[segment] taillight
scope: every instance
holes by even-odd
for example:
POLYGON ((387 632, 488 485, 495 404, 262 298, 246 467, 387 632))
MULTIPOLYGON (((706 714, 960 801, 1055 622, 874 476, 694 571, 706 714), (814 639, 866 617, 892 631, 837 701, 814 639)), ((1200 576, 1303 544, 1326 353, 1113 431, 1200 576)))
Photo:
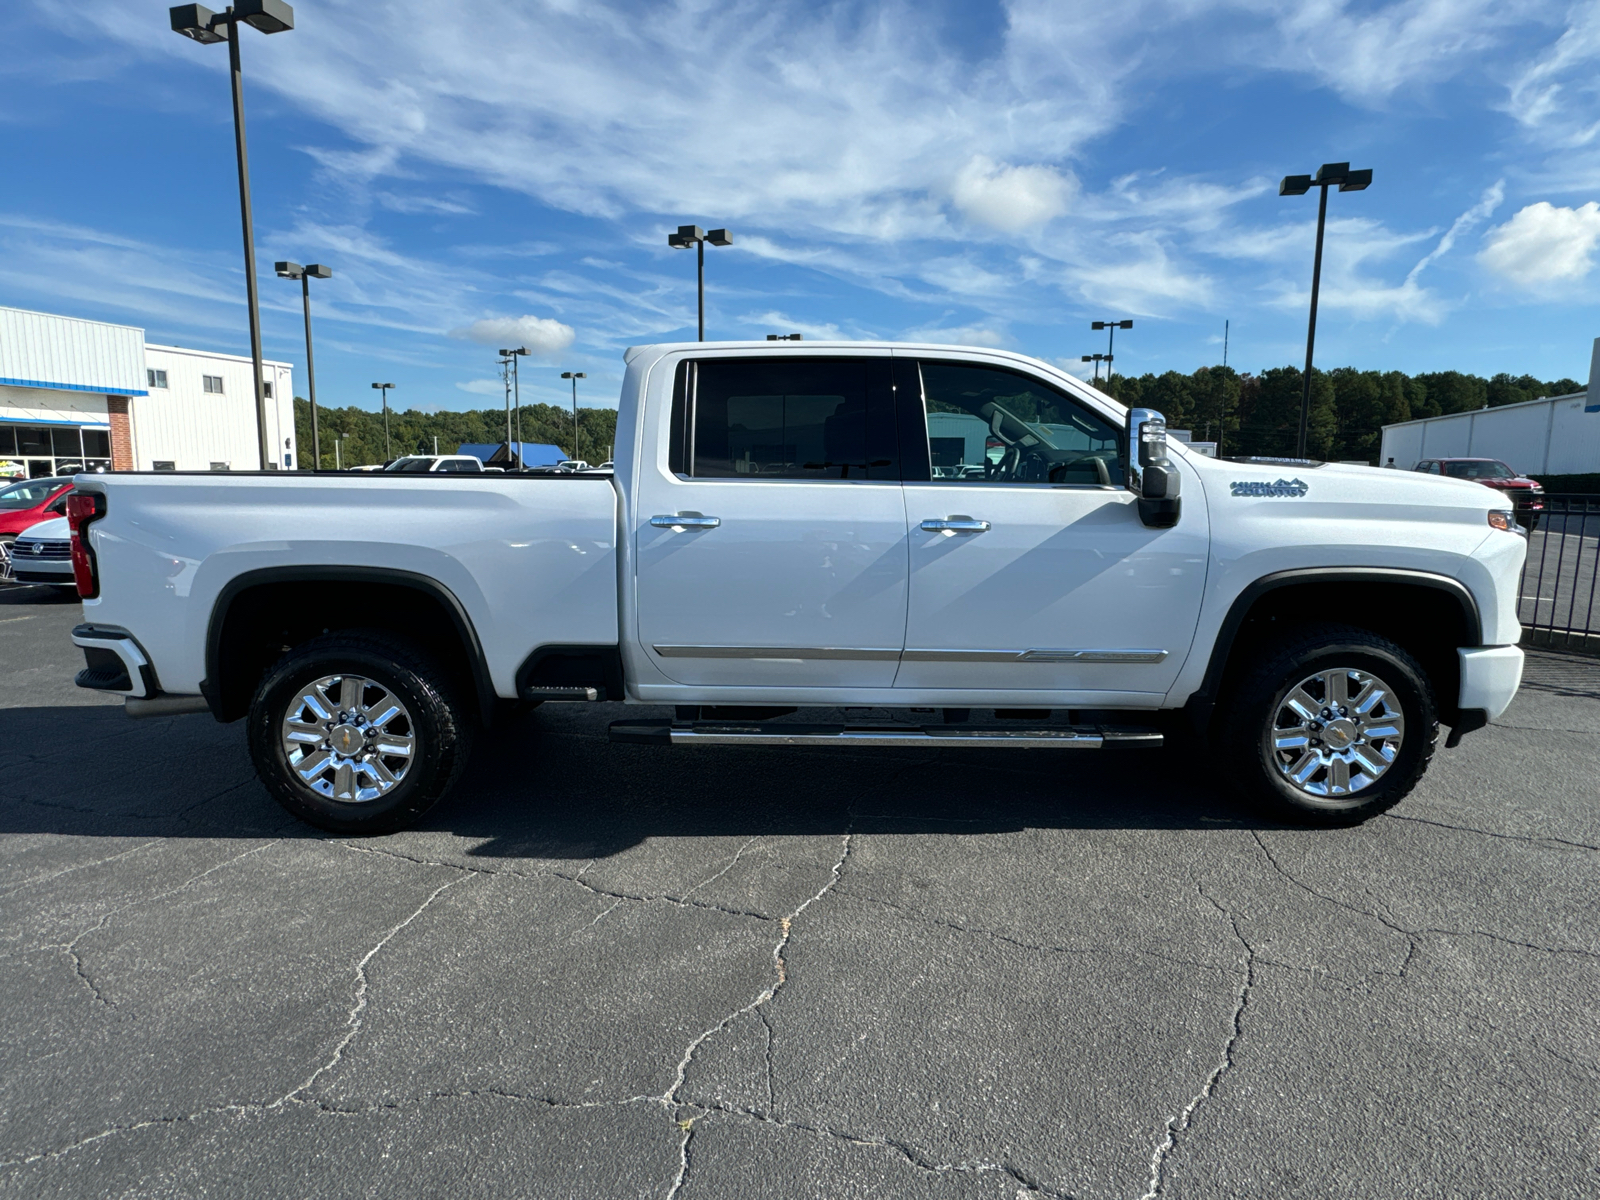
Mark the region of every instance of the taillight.
POLYGON ((103 494, 75 491, 67 499, 66 512, 71 533, 70 550, 76 586, 82 599, 96 599, 99 590, 97 566, 93 552, 89 545, 87 535, 89 525, 106 513, 106 498, 103 494))

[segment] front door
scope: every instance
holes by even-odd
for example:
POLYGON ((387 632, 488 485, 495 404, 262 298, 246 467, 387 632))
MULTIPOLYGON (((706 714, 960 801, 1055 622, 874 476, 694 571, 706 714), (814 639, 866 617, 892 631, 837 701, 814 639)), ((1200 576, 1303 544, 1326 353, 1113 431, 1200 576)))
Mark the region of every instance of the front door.
POLYGON ((1140 522, 1135 498, 1125 485, 1125 433, 1120 426, 1079 400, 1036 377, 982 361, 925 358, 897 362, 905 429, 925 425, 929 448, 928 481, 905 483, 911 565, 907 637, 897 688, 1068 692, 1083 705, 1154 703, 1171 686, 1187 654, 1198 618, 1207 561, 1206 507, 1196 495, 1174 529, 1149 529, 1140 522))
POLYGON ((757 359, 713 356, 678 364, 668 461, 643 470, 636 512, 637 611, 640 643, 665 676, 678 683, 703 686, 890 687, 904 639, 907 583, 906 520, 896 459, 890 359, 880 356, 811 358, 764 355, 757 359))

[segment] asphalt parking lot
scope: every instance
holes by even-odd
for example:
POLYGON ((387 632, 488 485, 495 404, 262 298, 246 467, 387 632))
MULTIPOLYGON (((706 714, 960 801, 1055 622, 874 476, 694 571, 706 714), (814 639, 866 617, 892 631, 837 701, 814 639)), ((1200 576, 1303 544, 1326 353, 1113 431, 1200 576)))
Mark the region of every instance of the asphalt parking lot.
POLYGON ((618 706, 544 706, 480 749, 461 788, 419 831, 360 843, 327 838, 287 818, 253 780, 241 730, 198 715, 138 723, 70 682, 81 661, 66 636, 80 609, 39 589, 0 589, 0 873, 4 966, 0 992, 0 1194, 26 1196, 1018 1197, 1572 1197, 1600 1192, 1600 662, 1534 654, 1525 691, 1500 722, 1440 755, 1422 788, 1393 813, 1353 830, 1310 832, 1263 823, 1214 786, 1227 765, 1173 754, 677 750, 607 744, 618 706))

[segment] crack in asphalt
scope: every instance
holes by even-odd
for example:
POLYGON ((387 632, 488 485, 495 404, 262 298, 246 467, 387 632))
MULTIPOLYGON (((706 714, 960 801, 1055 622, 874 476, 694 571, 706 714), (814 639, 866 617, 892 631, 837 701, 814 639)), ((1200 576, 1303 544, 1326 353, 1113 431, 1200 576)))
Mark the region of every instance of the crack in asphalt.
POLYGON ((806 1133, 826 1139, 841 1141, 854 1145, 892 1151, 914 1168, 933 1174, 977 1174, 998 1172, 1007 1176, 1028 1192, 1055 1200, 1074 1200, 1071 1194, 1056 1189, 1012 1163, 978 1160, 944 1162, 929 1158, 909 1142, 886 1136, 844 1130, 821 1124, 781 1118, 753 1110, 714 1102, 696 1102, 695 1106, 704 1111, 765 1126, 806 1133))
POLYGON ((731 1013, 696 1037, 685 1050, 674 1075, 673 1081, 660 1097, 664 1104, 680 1105, 684 1103, 681 1095, 687 1071, 696 1052, 711 1037, 727 1028, 739 1017, 756 1010, 770 1001, 788 981, 788 971, 784 953, 792 936, 793 922, 837 885, 852 848, 854 832, 845 832, 839 856, 832 866, 827 882, 815 893, 779 920, 781 934, 773 950, 775 980, 749 1003, 731 1013))
POLYGON ((457 868, 465 873, 436 888, 418 908, 402 921, 392 927, 362 958, 356 965, 356 983, 352 1006, 348 1012, 346 1032, 334 1048, 329 1060, 317 1069, 300 1085, 287 1093, 270 1107, 276 1107, 291 1100, 310 1089, 322 1075, 335 1068, 339 1063, 345 1050, 361 1028, 361 1015, 366 1008, 368 985, 366 967, 379 952, 396 936, 416 920, 447 890, 478 876, 478 872, 457 868))
POLYGON ((165 839, 157 838, 110 856, 85 863, 78 864, 19 881, 0 890, 0 897, 7 897, 24 888, 82 870, 90 869, 165 843, 165 839))
POLYGON ((1181 1136, 1190 1129, 1196 1112, 1214 1093, 1221 1080, 1235 1065, 1234 1053, 1243 1035, 1243 1019, 1256 979, 1256 952, 1241 930, 1237 917, 1205 892, 1202 886, 1198 891, 1231 925, 1235 936, 1246 952, 1245 970, 1232 1015, 1230 1031, 1219 1060, 1195 1095, 1181 1113, 1167 1121, 1163 1138, 1157 1144, 1151 1156, 1149 1184, 1140 1200, 1158 1200, 1165 1182, 1166 1165, 1181 1136))
POLYGON ((1600 953, 1575 947, 1544 946, 1484 930, 1474 929, 1453 929, 1431 926, 1412 928, 1401 924, 1390 915, 1371 909, 1365 909, 1319 891, 1295 876, 1280 864, 1268 848, 1257 831, 1251 830, 1252 837, 1274 870, 1287 881, 1308 894, 1356 914, 1368 917, 1409 939, 1412 947, 1399 974, 1403 979, 1415 956, 1416 939, 1425 935, 1448 937, 1480 937, 1505 944, 1548 954, 1600 959, 1600 953))
MULTIPOLYGON (((208 1107, 183 1115, 151 1118, 127 1124, 113 1126, 56 1149, 0 1160, 0 1168, 22 1166, 68 1154, 111 1137, 154 1127, 192 1122, 208 1115, 273 1112, 292 1104, 326 1108, 313 1099, 308 1101, 300 1098, 322 1075, 336 1067, 361 1026, 361 1015, 366 1006, 368 985, 366 967, 389 942, 425 912, 443 892, 480 874, 467 868, 456 867, 462 874, 438 887, 406 918, 389 929, 356 965, 356 982, 352 1005, 347 1013, 345 1034, 339 1041, 328 1061, 311 1073, 304 1082, 271 1102, 244 1102, 208 1107)), ((283 841, 279 839, 221 863, 166 893, 139 901, 145 903, 172 894, 221 868, 283 841)))
MULTIPOLYGON (((756 911, 738 909, 668 893, 656 895, 627 893, 594 885, 581 877, 591 863, 582 868, 576 875, 554 870, 521 871, 499 866, 466 867, 456 863, 422 858, 390 849, 356 845, 334 839, 325 839, 331 844, 356 852, 392 857, 420 865, 441 867, 472 872, 478 874, 528 879, 557 879, 571 883, 595 895, 619 901, 647 904, 668 904, 676 907, 693 908, 765 922, 780 922, 782 918, 756 911)), ((694 890, 725 873, 726 869, 690 889, 694 890)))
POLYGON ((1426 825, 1498 839, 1517 841, 1538 845, 1548 844, 1579 849, 1600 851, 1600 845, 1547 836, 1539 836, 1505 833, 1452 824, 1427 818, 1391 813, 1380 814, 1381 819, 1400 821, 1426 825))
POLYGON ((1178 957, 1155 951, 1117 946, 1072 947, 1030 942, 992 929, 966 925, 930 914, 924 910, 856 892, 849 889, 840 889, 839 894, 861 902, 879 905, 903 914, 909 919, 969 935, 986 937, 1027 951, 1075 956, 1100 955, 1150 957, 1166 962, 1229 974, 1234 972, 1223 965, 1178 957))
POLYGON ((67 943, 42 949, 59 949, 70 958, 76 975, 98 1003, 107 1007, 115 1007, 114 1003, 106 998, 100 988, 88 974, 77 951, 78 944, 85 938, 107 926, 111 919, 120 913, 164 899, 183 891, 192 885, 226 867, 280 843, 282 839, 277 839, 227 859, 195 875, 174 887, 162 892, 132 900, 107 912, 92 926, 82 931, 67 943))

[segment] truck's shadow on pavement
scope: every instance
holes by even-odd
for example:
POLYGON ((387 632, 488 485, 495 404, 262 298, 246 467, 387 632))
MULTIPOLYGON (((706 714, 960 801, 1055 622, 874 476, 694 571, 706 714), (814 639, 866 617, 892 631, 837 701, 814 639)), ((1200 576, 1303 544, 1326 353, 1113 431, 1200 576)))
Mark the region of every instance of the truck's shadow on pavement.
MULTIPOLYGON (((612 855, 652 838, 845 833, 990 833, 1032 828, 1214 828, 1220 825, 1270 827, 1233 796, 1186 773, 1194 763, 1168 751, 873 751, 817 749, 662 748, 614 745, 605 737, 608 722, 640 711, 601 706, 547 706, 479 739, 472 762, 454 792, 421 826, 477 842, 473 855, 585 860, 612 855)), ((0 832, 108 837, 325 837, 286 815, 256 781, 246 753, 243 722, 222 727, 204 714, 135 722, 113 706, 0 708, 0 832)))

